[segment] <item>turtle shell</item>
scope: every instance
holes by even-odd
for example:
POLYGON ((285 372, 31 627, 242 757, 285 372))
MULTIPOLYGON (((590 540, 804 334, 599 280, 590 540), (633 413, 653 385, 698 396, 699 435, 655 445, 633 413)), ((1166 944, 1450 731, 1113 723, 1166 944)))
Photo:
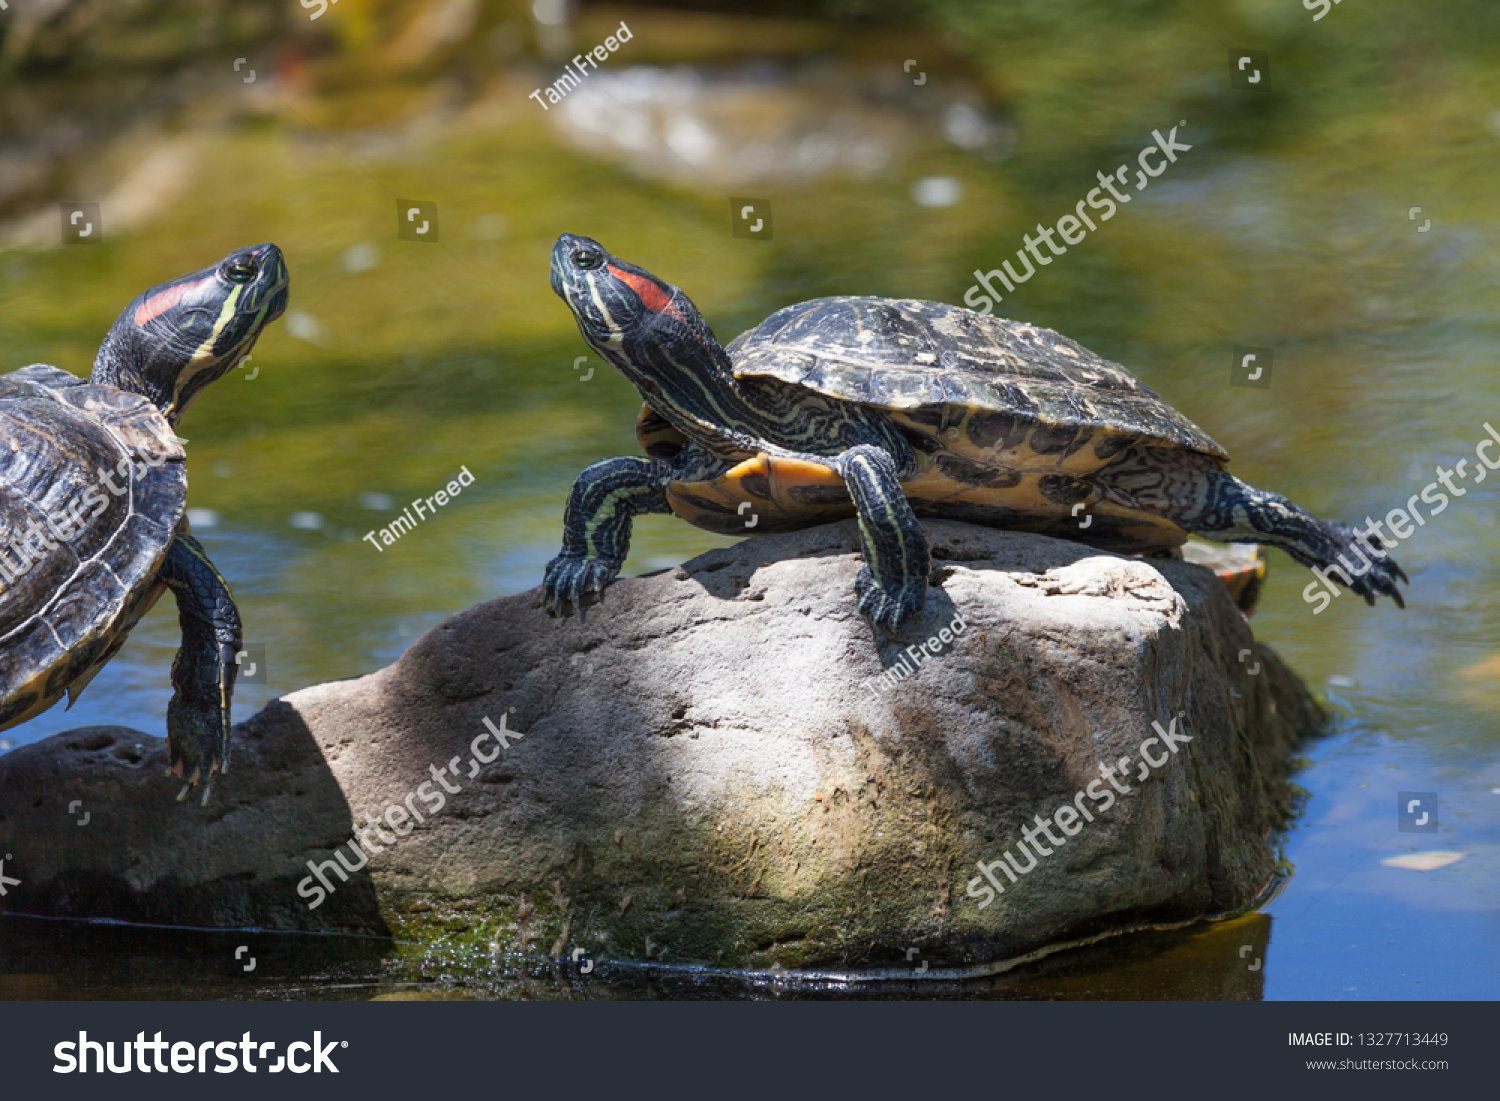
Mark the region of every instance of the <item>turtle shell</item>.
POLYGON ((993 421, 1018 422, 1054 430, 1073 429, 1077 449, 1087 442, 1105 459, 1134 444, 1180 447, 1228 460, 1224 449, 1124 369, 1054 331, 935 302, 864 297, 833 297, 813 300, 782 309, 728 345, 736 377, 769 377, 811 389, 833 398, 906 413, 950 407, 968 414, 971 436, 984 437, 983 426, 993 421))
MULTIPOLYGON (((1124 369, 1051 330, 925 300, 835 296, 784 308, 727 345, 736 377, 748 386, 789 386, 885 413, 918 452, 920 468, 902 487, 917 514, 1062 536, 1122 552, 1181 545, 1187 534, 1169 520, 1109 497, 1093 477, 1129 447, 1160 447, 1202 453, 1221 463, 1229 458, 1223 448, 1124 369)), ((745 532, 744 501, 751 501, 760 531, 789 530, 854 514, 842 481, 825 467, 758 456, 708 481, 674 483, 667 492, 673 512, 699 526, 727 533, 745 532)), ((638 435, 649 454, 665 457, 681 447, 684 439, 648 406, 637 425, 638 435)))
POLYGON ((184 451, 167 421, 147 398, 83 380, 54 367, 37 364, 0 377, 0 656, 0 730, 23 722, 51 706, 67 690, 74 698, 123 643, 129 631, 165 589, 156 575, 184 516, 187 487, 184 451))

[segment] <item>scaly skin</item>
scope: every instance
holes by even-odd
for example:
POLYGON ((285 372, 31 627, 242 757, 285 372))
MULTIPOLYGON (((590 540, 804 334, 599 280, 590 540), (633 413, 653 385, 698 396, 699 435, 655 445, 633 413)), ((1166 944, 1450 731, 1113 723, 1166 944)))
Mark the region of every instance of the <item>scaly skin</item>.
MULTIPOLYGON (((91 381, 148 397, 174 428, 196 396, 248 356, 265 326, 285 312, 289 296, 289 278, 282 253, 272 244, 233 251, 219 264, 178 278, 144 293, 120 315, 98 351, 91 381)), ((228 768, 231 721, 230 708, 241 642, 240 618, 229 589, 196 539, 183 530, 174 537, 158 576, 176 595, 183 640, 172 669, 174 695, 168 707, 169 772, 185 778, 179 802, 191 787, 204 782, 203 803, 208 800, 214 776, 228 768)))
POLYGON ((1158 513, 1192 533, 1223 542, 1251 542, 1280 547, 1301 565, 1320 570, 1373 605, 1377 597, 1388 596, 1401 608, 1405 606, 1397 582, 1409 580, 1402 569, 1386 551, 1388 545, 1377 535, 1361 536, 1347 522, 1323 520, 1286 497, 1251 486, 1225 471, 1217 459, 1200 454, 1157 448, 1141 448, 1127 452, 1099 474, 1105 495, 1158 513))
POLYGON ((846 482, 858 510, 858 522, 866 561, 855 581, 858 609, 876 625, 894 629, 923 607, 930 571, 929 544, 902 490, 896 464, 888 452, 874 445, 862 445, 844 452, 838 459, 837 470, 846 482))
POLYGON ((159 575, 177 599, 183 642, 173 663, 172 679, 175 690, 167 712, 169 772, 186 780, 177 800, 183 801, 190 787, 204 780, 203 804, 207 803, 215 774, 228 771, 230 748, 230 705, 237 669, 235 659, 241 648, 241 623, 235 603, 225 583, 196 539, 184 532, 175 538, 159 575))
MULTIPOLYGON (((681 291, 612 256, 590 239, 563 235, 552 253, 552 286, 569 305, 588 344, 630 380, 650 406, 694 445, 693 454, 731 465, 758 455, 820 465, 840 474, 856 507, 866 561, 856 580, 857 607, 876 625, 894 629, 924 606, 930 563, 928 544, 899 482, 918 465, 910 445, 888 421, 850 404, 809 399, 788 405, 736 384, 728 357, 693 304, 681 291)), ((593 464, 576 480, 566 511, 563 552, 549 564, 544 580, 544 605, 551 615, 564 615, 600 595, 628 554, 631 518, 640 513, 669 511, 664 493, 675 469, 667 462, 626 457, 593 464)))
POLYGON ((547 565, 543 586, 545 609, 550 615, 564 617, 602 599, 603 590, 617 574, 628 554, 634 515, 671 512, 664 492, 674 476, 674 466, 666 461, 621 456, 591 464, 576 478, 565 513, 563 551, 547 565))

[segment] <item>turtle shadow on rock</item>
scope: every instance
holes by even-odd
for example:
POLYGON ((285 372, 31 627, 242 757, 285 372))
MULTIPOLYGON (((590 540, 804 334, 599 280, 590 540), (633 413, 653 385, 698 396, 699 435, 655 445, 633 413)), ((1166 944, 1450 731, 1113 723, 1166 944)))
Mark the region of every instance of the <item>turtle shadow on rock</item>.
MULTIPOLYGON (((760 568, 791 559, 818 559, 858 554, 861 550, 858 521, 850 518, 788 531, 750 536, 735 546, 706 551, 672 570, 659 570, 639 575, 637 580, 671 572, 680 577, 688 576, 709 594, 723 600, 753 599, 752 575, 760 568)), ((966 565, 990 563, 993 569, 1033 572, 1027 552, 998 556, 968 533, 1001 531, 1028 539, 1045 540, 1051 547, 1056 566, 1068 566, 1084 558, 1098 556, 1117 558, 1126 556, 1062 538, 968 523, 964 521, 922 518, 921 523, 929 541, 933 565, 927 605, 913 623, 934 619, 928 609, 954 563, 966 565)), ((904 635, 913 629, 905 623, 898 633, 904 635)), ((853 587, 850 583, 850 600, 853 607, 853 587)))
POLYGON ((6 874, 20 880, 0 903, 0 912, 214 929, 331 930, 388 936, 368 871, 350 873, 316 910, 294 888, 308 873, 307 861, 328 861, 335 846, 348 844, 353 811, 314 738, 294 709, 274 700, 264 711, 234 729, 232 767, 206 806, 175 802, 177 785, 164 775, 168 756, 166 741, 125 727, 94 726, 63 733, 0 755, 0 855, 7 855, 6 874))
MULTIPOLYGON (((940 631, 963 619, 963 611, 944 587, 957 568, 1009 574, 1031 583, 1039 577, 1093 559, 1136 563, 1169 585, 1184 575, 1182 559, 1126 555, 1056 536, 1003 529, 954 520, 922 519, 930 547, 932 567, 925 603, 919 612, 893 630, 868 624, 865 632, 878 652, 880 663, 887 670, 899 666, 908 647, 916 647, 938 636, 940 631), (997 548, 983 536, 995 532, 1004 532, 1008 540, 997 548), (1173 576, 1167 577, 1159 567, 1165 566, 1173 576)), ((652 571, 639 579, 666 573, 691 581, 709 595, 724 601, 761 600, 765 586, 754 579, 760 570, 790 561, 850 557, 851 575, 846 594, 851 616, 856 612, 852 576, 859 566, 861 550, 858 520, 850 519, 788 532, 752 536, 733 547, 710 550, 669 571, 652 571)), ((1192 578, 1200 567, 1188 566, 1185 574, 1192 578)), ((1200 580, 1213 575, 1205 569, 1200 580)), ((1053 590, 1066 593, 1065 584, 1053 590)))

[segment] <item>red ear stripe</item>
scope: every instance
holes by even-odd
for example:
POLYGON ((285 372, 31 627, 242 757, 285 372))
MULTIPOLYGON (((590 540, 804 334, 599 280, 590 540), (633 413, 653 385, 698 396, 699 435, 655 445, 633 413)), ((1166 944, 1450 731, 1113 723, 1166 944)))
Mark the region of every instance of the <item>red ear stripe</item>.
POLYGON ((193 282, 176 284, 148 299, 139 306, 134 317, 134 322, 138 327, 143 325, 179 303, 187 292, 203 284, 206 280, 200 280, 193 282))
POLYGON ((660 314, 664 313, 686 323, 686 319, 664 291, 652 280, 622 270, 608 264, 606 269, 636 292, 647 309, 654 313, 660 314))

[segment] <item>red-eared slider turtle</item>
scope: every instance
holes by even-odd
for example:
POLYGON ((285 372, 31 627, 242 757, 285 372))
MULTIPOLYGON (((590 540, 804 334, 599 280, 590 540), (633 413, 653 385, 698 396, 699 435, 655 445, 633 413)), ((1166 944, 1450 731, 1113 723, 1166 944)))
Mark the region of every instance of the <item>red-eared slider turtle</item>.
POLYGON ((97 355, 90 382, 54 367, 36 364, 0 377, 0 731, 30 719, 69 693, 71 702, 123 644, 128 633, 167 588, 177 596, 183 642, 171 671, 175 692, 166 713, 171 770, 187 780, 178 799, 203 778, 206 802, 214 773, 228 768, 231 700, 241 639, 240 619, 229 590, 184 521, 187 477, 176 424, 193 398, 247 356, 264 326, 285 311, 289 277, 280 250, 268 244, 235 251, 218 264, 156 286, 131 302, 110 330, 97 355))
POLYGON ((1372 604, 1379 594, 1403 603, 1395 581, 1406 578, 1377 534, 1321 520, 1287 499, 1249 486, 1224 471, 1227 453, 1126 371, 1052 331, 933 302, 865 297, 824 298, 786 307, 723 349, 687 295, 585 238, 563 234, 551 254, 551 283, 571 309, 587 344, 631 381, 646 403, 637 430, 649 458, 618 457, 590 465, 575 481, 566 510, 562 552, 545 569, 544 604, 563 616, 601 592, 624 562, 634 515, 671 512, 698 526, 721 533, 772 532, 857 515, 866 562, 855 581, 859 609, 878 624, 896 626, 924 603, 930 561, 918 514, 1043 533, 1127 553, 1176 548, 1193 532, 1221 542, 1257 542, 1281 547, 1300 563, 1332 575, 1372 604))

